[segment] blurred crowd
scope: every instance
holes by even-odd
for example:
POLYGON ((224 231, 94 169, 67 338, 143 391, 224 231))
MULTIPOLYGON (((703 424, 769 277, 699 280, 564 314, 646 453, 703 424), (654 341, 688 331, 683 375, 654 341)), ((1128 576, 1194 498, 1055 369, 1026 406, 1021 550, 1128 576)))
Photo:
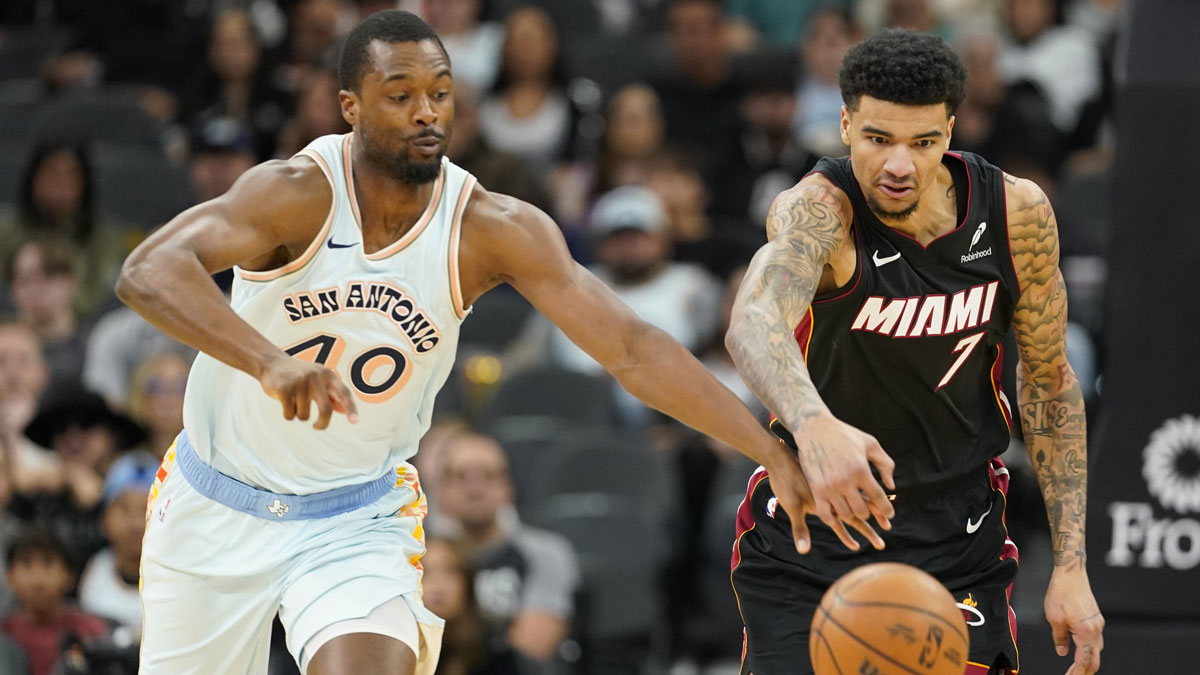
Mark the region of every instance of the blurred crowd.
MULTIPOLYGON (((336 69, 341 40, 357 22, 374 11, 396 7, 418 12, 438 31, 453 61, 456 109, 449 156, 491 190, 516 195, 555 216, 573 253, 643 317, 685 344, 757 413, 767 414, 738 377, 722 341, 733 294, 751 255, 765 241, 763 222, 772 197, 801 178, 821 155, 841 155, 837 74, 843 54, 866 34, 889 25, 935 32, 959 50, 969 69, 967 98, 958 112, 951 148, 980 153, 1006 171, 1038 181, 1056 205, 1071 305, 1069 352, 1090 402, 1098 400, 1102 382, 1101 312, 1109 231, 1114 61, 1123 23, 1122 0, 77 0, 6 0, 0 6, 0 561, 0 673, 135 673, 141 612, 136 589, 146 496, 161 458, 182 426, 182 403, 192 351, 170 340, 115 300, 112 288, 124 256, 151 231, 194 203, 222 194, 249 166, 290 156, 321 135, 349 132, 339 109, 336 69)), ((424 572, 425 602, 448 622, 440 673, 457 675, 720 670, 740 655, 741 623, 727 577, 734 516, 752 466, 736 452, 665 419, 614 387, 598 366, 508 288, 483 297, 463 327, 461 354, 416 460, 431 504, 424 572)), ((1046 533, 1040 499, 1016 452, 1012 539, 1036 552, 1046 533)), ((277 640, 273 675, 296 670, 277 640)))

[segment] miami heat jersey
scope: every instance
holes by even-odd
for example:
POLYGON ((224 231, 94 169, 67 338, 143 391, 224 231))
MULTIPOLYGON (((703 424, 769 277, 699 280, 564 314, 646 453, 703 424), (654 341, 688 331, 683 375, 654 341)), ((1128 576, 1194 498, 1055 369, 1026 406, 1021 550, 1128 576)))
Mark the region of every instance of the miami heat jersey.
POLYGON ((460 323, 466 315, 459 286, 457 262, 461 218, 476 179, 444 158, 429 204, 414 226, 391 246, 368 254, 364 247, 350 164, 352 135, 320 137, 299 153, 316 163, 332 185, 333 203, 323 226, 304 254, 284 267, 266 273, 235 269, 231 303, 234 310, 269 340, 298 359, 322 364, 335 370, 354 396, 360 419, 354 424, 336 412, 328 428, 319 432, 311 427, 318 411, 314 404, 309 422, 283 419, 281 403, 266 395, 256 379, 201 352, 189 376, 184 405, 184 426, 200 458, 222 473, 259 488, 285 494, 309 494, 375 479, 414 454, 419 440, 429 426, 434 397, 447 378, 455 358, 460 323))
POLYGON ((1007 447, 1013 409, 1001 388, 1002 342, 1009 329, 1019 289, 1009 247, 1003 177, 1001 171, 974 154, 947 153, 942 161, 952 174, 958 198, 958 227, 925 246, 882 223, 871 211, 854 176, 849 158, 822 158, 814 168, 849 195, 855 213, 851 233, 858 254, 853 278, 840 289, 817 296, 795 333, 817 390, 835 416, 875 436, 896 463, 897 489, 945 480, 979 470, 1007 447))

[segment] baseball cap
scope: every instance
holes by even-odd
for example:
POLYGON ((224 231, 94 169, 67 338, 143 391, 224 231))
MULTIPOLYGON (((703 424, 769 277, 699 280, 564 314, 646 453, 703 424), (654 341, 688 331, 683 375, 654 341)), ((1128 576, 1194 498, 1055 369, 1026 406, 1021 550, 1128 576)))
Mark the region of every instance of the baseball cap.
POLYGON ((254 139, 251 130, 237 120, 229 117, 221 116, 215 116, 202 121, 196 126, 193 133, 192 142, 193 151, 199 153, 232 152, 243 152, 250 153, 254 152, 254 139))
POLYGON ((105 478, 102 498, 105 504, 110 503, 119 496, 129 491, 135 491, 144 496, 148 494, 154 482, 160 462, 157 458, 147 452, 135 451, 126 454, 113 462, 105 478))
POLYGON ((590 230, 598 239, 620 230, 631 229, 652 233, 659 233, 665 231, 667 224, 667 215, 661 200, 655 193, 646 188, 635 186, 624 186, 613 189, 601 196, 594 205, 590 220, 590 230))

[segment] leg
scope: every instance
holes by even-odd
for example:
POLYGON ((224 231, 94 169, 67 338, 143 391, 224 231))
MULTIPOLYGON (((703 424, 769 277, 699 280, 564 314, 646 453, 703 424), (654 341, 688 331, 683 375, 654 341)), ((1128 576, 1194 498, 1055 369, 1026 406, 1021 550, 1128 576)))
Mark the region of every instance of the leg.
POLYGON ((366 617, 335 622, 319 631, 304 643, 299 660, 302 672, 308 675, 343 675, 347 674, 414 675, 417 667, 417 654, 435 648, 424 640, 419 626, 406 598, 397 596, 372 610, 366 617))
POLYGON ((305 675, 413 675, 416 667, 416 657, 411 648, 399 640, 385 635, 370 633, 351 633, 337 636, 319 648, 310 662, 305 675))

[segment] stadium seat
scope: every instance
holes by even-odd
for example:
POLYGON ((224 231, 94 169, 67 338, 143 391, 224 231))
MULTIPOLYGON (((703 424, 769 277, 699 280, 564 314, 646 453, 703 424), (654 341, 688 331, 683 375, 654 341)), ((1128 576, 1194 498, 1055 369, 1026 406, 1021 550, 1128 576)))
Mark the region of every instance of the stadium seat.
POLYGON ((518 428, 523 424, 548 418, 583 424, 607 425, 612 423, 615 417, 611 383, 607 379, 553 368, 537 368, 518 373, 501 382, 495 394, 485 406, 481 414, 480 427, 493 435, 504 435, 507 429, 518 428))
POLYGON ((97 196, 102 210, 122 220, 148 228, 160 225, 194 204, 196 199, 189 175, 186 170, 170 163, 154 148, 143 146, 125 147, 98 143, 93 154, 97 183, 97 196))
POLYGON ((163 128, 161 124, 147 115, 131 96, 124 94, 96 94, 64 97, 46 105, 39 113, 42 121, 37 130, 40 136, 65 136, 96 141, 141 145, 157 148, 161 147, 163 128))
POLYGON ((502 287, 484 295, 472 306, 470 315, 462 324, 459 341, 461 351, 475 349, 497 353, 502 352, 516 337, 522 330, 533 307, 520 294, 508 287, 502 287))
POLYGON ((0 141, 0 206, 16 206, 19 200, 20 184, 24 174, 28 157, 29 148, 27 143, 7 141, 0 141))

